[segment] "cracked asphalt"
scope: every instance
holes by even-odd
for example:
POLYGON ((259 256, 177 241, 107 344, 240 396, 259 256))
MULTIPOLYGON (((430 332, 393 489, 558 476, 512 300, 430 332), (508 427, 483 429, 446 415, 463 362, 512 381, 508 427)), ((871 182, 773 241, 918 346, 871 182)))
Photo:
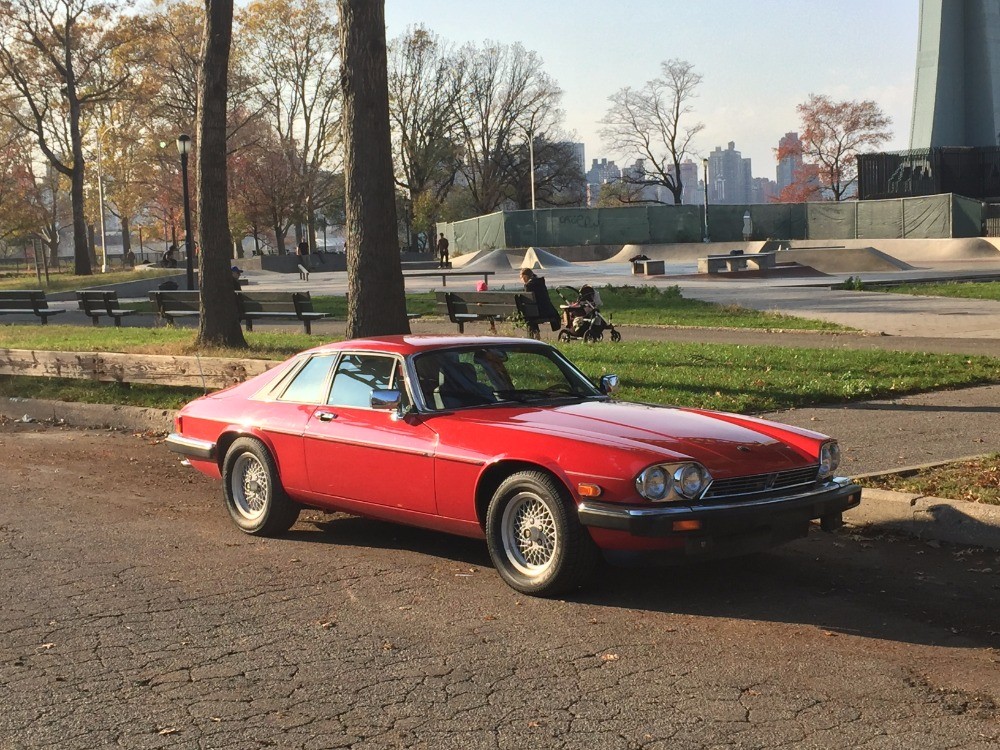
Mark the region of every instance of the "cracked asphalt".
POLYGON ((6 422, 0 433, 0 748, 359 748, 650 748, 999 748, 1000 739, 1000 555, 977 550, 862 534, 849 528, 833 536, 819 533, 763 555, 695 567, 606 570, 589 592, 566 600, 533 600, 508 589, 493 572, 483 543, 339 515, 309 514, 283 539, 259 540, 239 534, 224 512, 219 485, 185 468, 154 437, 6 422))

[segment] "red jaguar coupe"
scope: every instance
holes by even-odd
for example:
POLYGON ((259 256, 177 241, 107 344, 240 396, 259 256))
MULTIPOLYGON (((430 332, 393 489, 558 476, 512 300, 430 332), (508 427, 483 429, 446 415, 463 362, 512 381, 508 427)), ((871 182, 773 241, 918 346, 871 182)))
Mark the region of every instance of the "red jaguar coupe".
POLYGON ((813 519, 828 531, 841 525, 842 512, 860 503, 861 488, 835 473, 840 459, 837 442, 814 432, 734 414, 615 401, 616 376, 606 375, 595 385, 558 350, 540 341, 497 337, 397 336, 345 341, 313 348, 246 382, 192 401, 179 412, 167 445, 205 474, 222 479, 226 505, 236 525, 248 534, 277 535, 289 530, 304 507, 349 513, 485 539, 499 575, 514 589, 531 595, 552 596, 585 584, 602 557, 684 558, 740 554, 763 549, 805 534, 813 519))

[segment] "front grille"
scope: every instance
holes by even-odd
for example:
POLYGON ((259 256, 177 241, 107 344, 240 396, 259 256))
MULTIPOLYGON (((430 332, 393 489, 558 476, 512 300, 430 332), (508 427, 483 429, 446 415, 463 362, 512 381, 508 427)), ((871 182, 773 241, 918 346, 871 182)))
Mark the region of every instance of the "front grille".
POLYGON ((713 481, 701 500, 749 500, 784 495, 797 488, 805 488, 816 483, 818 473, 818 465, 771 473, 713 481))

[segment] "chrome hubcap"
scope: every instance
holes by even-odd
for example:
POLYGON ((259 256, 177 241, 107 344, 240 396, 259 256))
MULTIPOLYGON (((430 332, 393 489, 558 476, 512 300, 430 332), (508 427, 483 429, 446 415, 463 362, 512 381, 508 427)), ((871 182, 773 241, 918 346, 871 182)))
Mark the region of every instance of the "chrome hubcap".
POLYGON ((536 577, 545 573, 554 559, 559 541, 554 517, 547 506, 536 494, 524 492, 519 494, 510 501, 504 511, 502 522, 502 541, 507 558, 518 571, 527 576, 536 577))
POLYGON ((269 483, 266 470, 257 458, 251 454, 245 452, 235 462, 232 473, 232 492, 236 508, 241 515, 250 521, 255 520, 263 514, 269 493, 269 483))

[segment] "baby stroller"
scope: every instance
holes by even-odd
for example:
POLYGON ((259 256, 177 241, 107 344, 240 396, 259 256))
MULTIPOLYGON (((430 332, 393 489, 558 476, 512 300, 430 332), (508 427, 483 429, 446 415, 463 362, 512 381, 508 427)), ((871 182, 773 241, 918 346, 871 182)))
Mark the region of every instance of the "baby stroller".
POLYGON ((581 339, 587 342, 595 342, 603 339, 605 332, 610 331, 611 342, 621 341, 621 336, 609 319, 604 317, 600 311, 601 300, 598 292, 589 285, 584 285, 578 290, 573 287, 565 286, 555 289, 565 304, 559 305, 562 312, 562 327, 558 334, 558 341, 568 341, 581 339), (562 290, 570 290, 575 296, 575 301, 569 302, 562 292, 562 290))

